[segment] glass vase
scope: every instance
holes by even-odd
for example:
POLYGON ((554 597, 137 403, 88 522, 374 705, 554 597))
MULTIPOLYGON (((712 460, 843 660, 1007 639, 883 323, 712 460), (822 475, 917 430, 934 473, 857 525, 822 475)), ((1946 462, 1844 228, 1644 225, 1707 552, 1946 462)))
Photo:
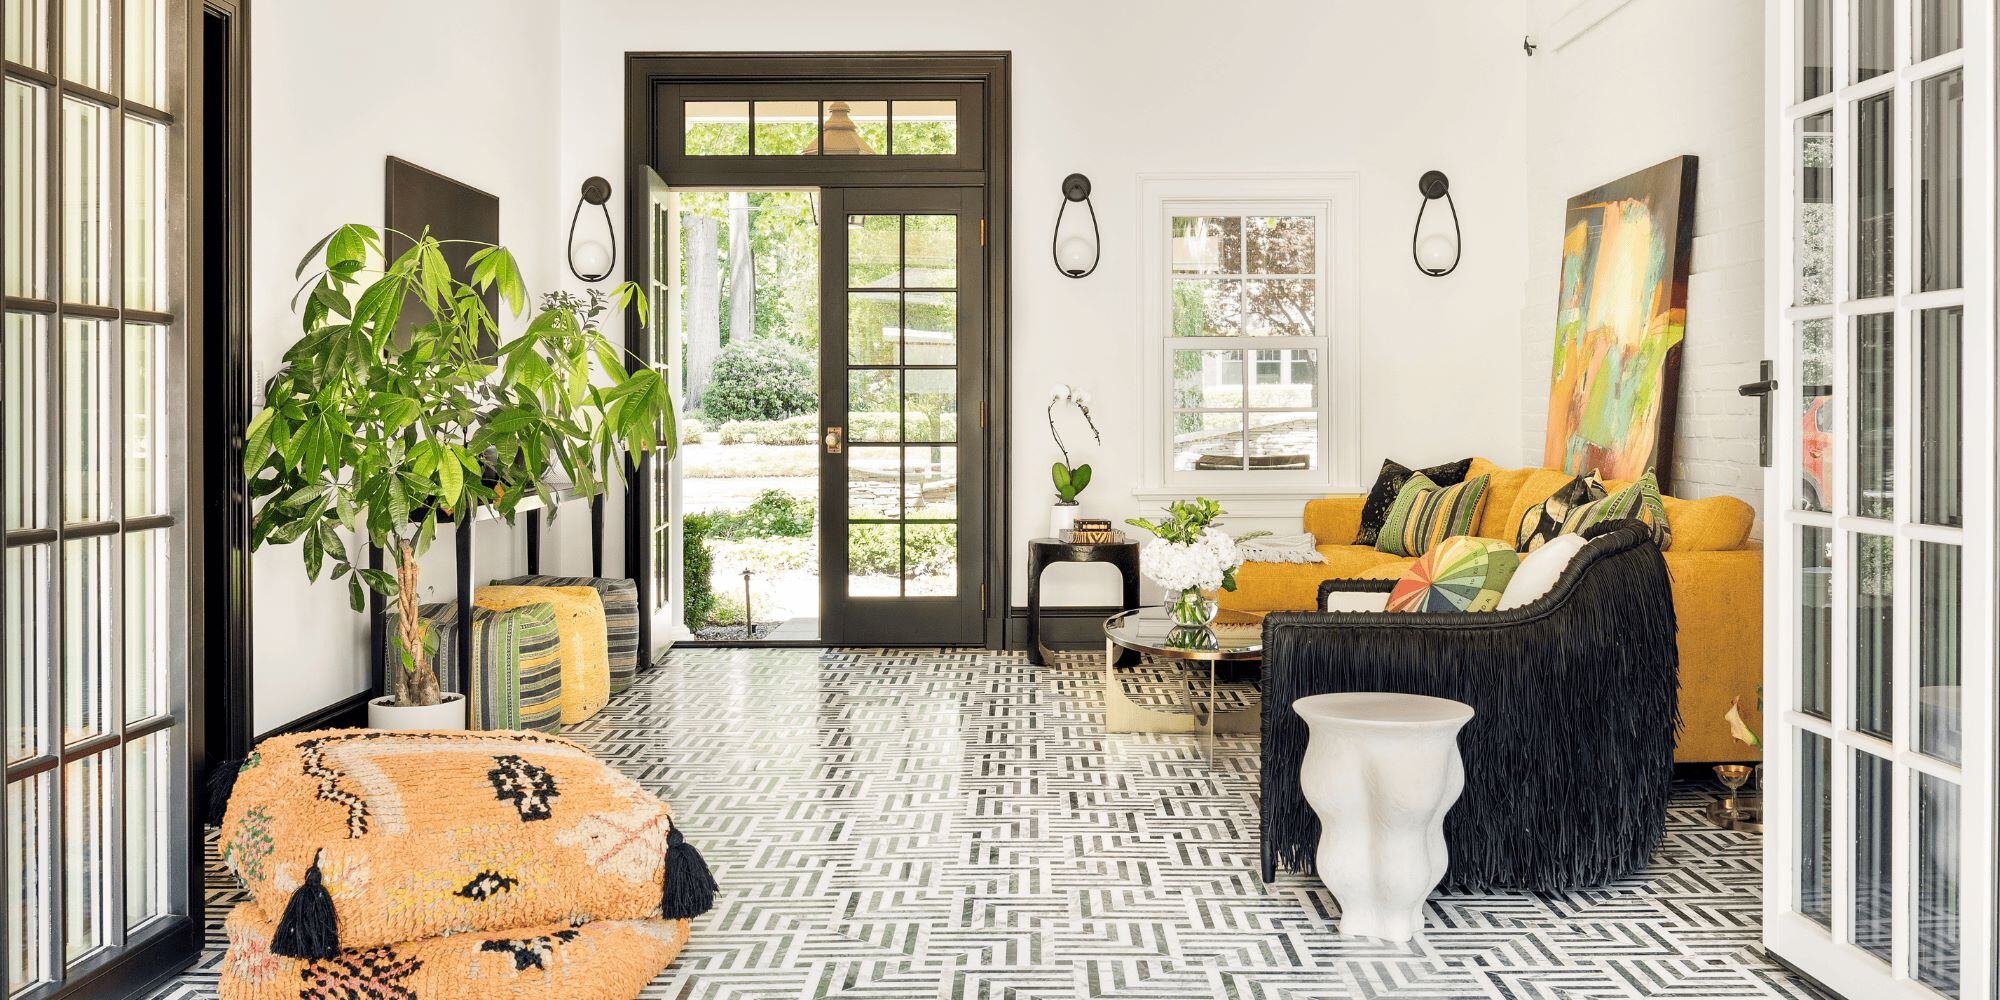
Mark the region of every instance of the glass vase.
POLYGON ((1216 619, 1219 605, 1216 599, 1205 595, 1199 588, 1187 588, 1177 594, 1168 608, 1169 617, 1175 624, 1185 626, 1206 627, 1216 619))

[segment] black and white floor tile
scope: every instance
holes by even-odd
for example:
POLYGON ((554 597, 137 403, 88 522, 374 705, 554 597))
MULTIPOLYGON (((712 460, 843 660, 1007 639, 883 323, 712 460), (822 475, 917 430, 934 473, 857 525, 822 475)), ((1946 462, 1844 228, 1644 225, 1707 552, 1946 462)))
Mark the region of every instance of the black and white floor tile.
MULTIPOLYGON (((1429 930, 1407 946, 1341 937, 1335 902, 1314 878, 1287 874, 1268 887, 1257 878, 1257 748, 1254 738, 1220 739, 1211 765, 1192 737, 1105 734, 1098 660, 1084 657, 1036 668, 1020 654, 947 650, 679 650, 572 735, 661 793, 724 887, 716 909, 697 921, 687 951, 642 995, 651 998, 1251 998, 1388 1000, 1815 997, 1759 951, 1759 846, 1755 837, 1711 829, 1700 818, 1708 793, 1689 785, 1675 795, 1665 843, 1649 870, 1616 885, 1567 894, 1441 895, 1431 900, 1429 930)), ((157 997, 212 997, 221 954, 220 917, 241 895, 212 867, 210 949, 196 968, 157 997)), ((1142 674, 1164 702, 1179 683, 1165 674, 1142 674)))

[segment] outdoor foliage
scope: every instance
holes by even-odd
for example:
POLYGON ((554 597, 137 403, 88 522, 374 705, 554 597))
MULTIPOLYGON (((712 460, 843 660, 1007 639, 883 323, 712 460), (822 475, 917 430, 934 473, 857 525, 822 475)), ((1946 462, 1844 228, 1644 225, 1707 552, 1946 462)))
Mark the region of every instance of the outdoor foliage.
POLYGON ((434 704, 437 678, 424 664, 425 637, 416 613, 417 557, 430 545, 441 517, 488 505, 510 516, 524 495, 546 494, 548 478, 566 479, 585 491, 597 490, 603 470, 656 449, 673 450, 672 404, 664 377, 651 367, 626 368, 622 353, 593 326, 602 313, 646 304, 634 285, 621 286, 614 298, 577 310, 566 302, 543 309, 491 359, 479 356, 482 341, 499 342, 500 331, 482 296, 493 292, 510 313, 520 314, 528 295, 513 256, 503 248, 478 244, 462 275, 452 272, 440 241, 424 233, 378 273, 365 270, 382 252, 381 236, 369 227, 347 224, 320 241, 300 264, 303 336, 285 353, 282 366, 266 387, 267 404, 246 430, 244 470, 257 505, 251 524, 252 546, 299 543, 308 578, 346 577, 354 610, 365 608, 364 586, 399 601, 404 668, 395 683, 398 704, 434 704), (349 562, 350 540, 358 536, 395 554, 397 573, 355 567, 349 562), (397 327, 406 314, 423 318, 399 344, 397 327))
POLYGON ((712 527, 712 514, 692 513, 683 517, 683 620, 689 631, 695 631, 705 626, 714 610, 715 598, 710 577, 713 561, 708 542, 712 527))
POLYGON ((800 414, 817 412, 818 389, 814 360, 803 350, 784 341, 766 339, 730 343, 717 358, 712 379, 701 402, 708 421, 718 424, 733 420, 780 420, 800 414))
POLYGON ((796 496, 782 489, 768 489, 761 493, 741 512, 709 512, 710 533, 713 537, 736 539, 779 537, 802 538, 812 535, 816 512, 816 501, 813 497, 796 496))
MULTIPOLYGON (((909 571, 913 576, 940 572, 952 568, 956 553, 956 524, 909 524, 904 527, 907 537, 909 571)), ((849 570, 856 575, 895 576, 904 570, 897 548, 895 531, 856 531, 849 536, 849 570)))

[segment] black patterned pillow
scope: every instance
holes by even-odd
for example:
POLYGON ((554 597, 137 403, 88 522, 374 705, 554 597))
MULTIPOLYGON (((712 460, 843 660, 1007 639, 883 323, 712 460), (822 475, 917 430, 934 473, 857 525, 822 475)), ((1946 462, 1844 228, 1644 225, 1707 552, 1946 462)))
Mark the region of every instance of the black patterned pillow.
POLYGON ((1473 459, 1467 458, 1422 470, 1412 470, 1392 460, 1385 460, 1363 506, 1360 526, 1353 544, 1372 546, 1376 544, 1391 507, 1403 487, 1412 476, 1420 473, 1439 487, 1449 487, 1464 482, 1473 459))
POLYGON ((1563 533, 1565 521, 1575 509, 1607 497, 1607 490, 1595 472, 1587 477, 1575 477, 1558 489, 1544 501, 1530 507, 1525 513, 1517 529, 1515 547, 1518 552, 1532 552, 1548 541, 1563 533))

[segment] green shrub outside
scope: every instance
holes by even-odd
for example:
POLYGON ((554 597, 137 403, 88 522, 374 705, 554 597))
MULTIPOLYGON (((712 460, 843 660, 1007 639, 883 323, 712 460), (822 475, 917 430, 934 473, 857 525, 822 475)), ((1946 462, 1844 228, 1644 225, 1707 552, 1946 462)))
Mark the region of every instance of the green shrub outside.
POLYGON ((708 512, 711 535, 721 538, 738 539, 780 537, 797 538, 808 537, 812 534, 816 511, 816 498, 797 497, 781 489, 763 490, 742 512, 708 512))
POLYGON ((684 622, 691 632, 707 626, 717 601, 711 585, 712 555, 707 544, 713 525, 711 514, 687 514, 683 517, 684 609, 684 622))
MULTIPOLYGON (((820 431, 820 421, 817 412, 796 415, 782 420, 733 420, 720 425, 720 444, 804 445, 817 443, 820 431)), ((896 441, 900 436, 899 416, 894 412, 863 411, 850 413, 846 434, 849 440, 856 442, 896 441)), ((912 437, 922 439, 930 437, 922 428, 912 428, 912 437)))
MULTIPOLYGON (((906 526, 910 563, 909 570, 914 574, 935 572, 951 567, 956 555, 956 526, 949 524, 911 524, 906 526)), ((896 576, 903 569, 897 550, 894 526, 887 526, 887 530, 851 531, 849 541, 849 564, 852 574, 896 576)))
POLYGON ((679 434, 679 444, 688 445, 700 444, 703 436, 711 429, 700 417, 685 416, 680 419, 678 424, 679 434))
POLYGON ((717 357, 702 399, 703 414, 714 424, 743 420, 780 420, 817 411, 818 386, 813 359, 802 349, 786 341, 762 338, 730 342, 717 357))

